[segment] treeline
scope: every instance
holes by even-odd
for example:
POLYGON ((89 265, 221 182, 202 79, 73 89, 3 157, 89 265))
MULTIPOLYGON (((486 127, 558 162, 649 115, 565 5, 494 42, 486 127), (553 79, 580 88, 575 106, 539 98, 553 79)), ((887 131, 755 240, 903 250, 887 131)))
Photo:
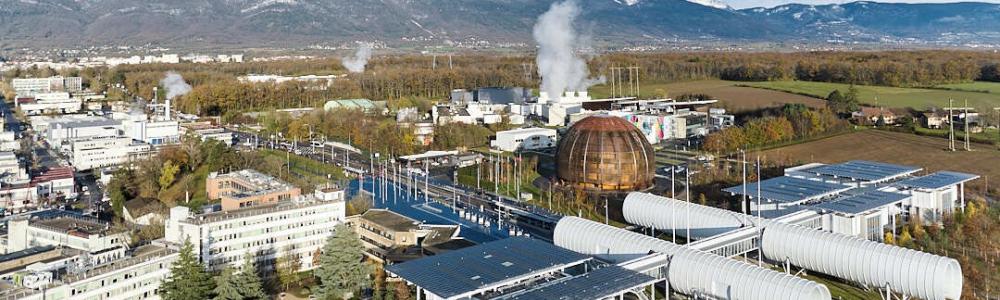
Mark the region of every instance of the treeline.
POLYGON ((767 116, 750 119, 744 126, 727 128, 713 133, 707 136, 704 145, 705 150, 722 154, 735 152, 739 149, 751 149, 843 130, 847 129, 849 125, 846 121, 838 118, 836 114, 827 108, 811 109, 802 104, 786 104, 777 115, 767 116))

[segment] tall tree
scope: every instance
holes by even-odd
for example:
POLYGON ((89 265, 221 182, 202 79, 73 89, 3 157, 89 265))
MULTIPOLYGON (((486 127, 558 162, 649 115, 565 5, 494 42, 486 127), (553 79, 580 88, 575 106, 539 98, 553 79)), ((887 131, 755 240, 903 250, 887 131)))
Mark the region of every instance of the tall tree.
POLYGON ((161 298, 168 300, 210 299, 212 296, 212 292, 215 287, 211 276, 197 258, 193 252, 193 246, 188 239, 186 240, 180 251, 178 259, 171 265, 171 275, 161 285, 159 290, 161 298))
POLYGON ((371 283, 366 279, 370 271, 368 266, 362 262, 364 247, 352 229, 343 224, 339 224, 334 229, 334 234, 327 240, 320 258, 321 266, 314 272, 320 281, 316 293, 320 299, 334 299, 341 298, 347 293, 356 293, 371 283))
POLYGON ((233 270, 230 266, 226 266, 215 280, 216 280, 216 287, 214 290, 215 295, 214 300, 244 300, 240 290, 236 286, 234 273, 233 275, 233 270))
POLYGON ((244 299, 251 300, 264 300, 269 298, 264 290, 261 278, 260 278, 252 255, 246 254, 244 257, 244 262, 240 269, 240 273, 235 276, 235 286, 240 292, 244 299))
POLYGON ((297 254, 293 253, 291 249, 286 248, 276 261, 276 268, 278 280, 283 291, 287 290, 292 286, 296 284, 301 280, 299 270, 301 267, 300 259, 297 254))

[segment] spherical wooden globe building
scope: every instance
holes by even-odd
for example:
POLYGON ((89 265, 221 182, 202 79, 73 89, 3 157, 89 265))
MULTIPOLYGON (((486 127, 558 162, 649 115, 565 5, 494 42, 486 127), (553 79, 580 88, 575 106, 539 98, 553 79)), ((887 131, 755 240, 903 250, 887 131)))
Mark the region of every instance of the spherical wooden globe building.
POLYGON ((638 128, 622 118, 606 115, 598 115, 585 118, 572 125, 558 143, 557 154, 557 177, 567 186, 606 192, 620 192, 640 190, 652 187, 654 183, 655 155, 652 147, 638 128))

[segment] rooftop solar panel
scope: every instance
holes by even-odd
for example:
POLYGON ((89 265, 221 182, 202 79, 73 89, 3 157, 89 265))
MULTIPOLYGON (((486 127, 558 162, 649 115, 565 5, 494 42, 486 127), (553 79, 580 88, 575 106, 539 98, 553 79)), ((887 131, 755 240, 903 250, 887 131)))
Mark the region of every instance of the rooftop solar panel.
MULTIPOLYGON (((784 202, 794 202, 803 201, 825 196, 834 193, 850 189, 851 187, 839 184, 823 182, 792 177, 783 176, 760 181, 761 191, 761 198, 773 201, 784 202)), ((753 197, 757 197, 757 183, 748 183, 746 189, 747 195, 753 197)), ((743 190, 742 185, 724 189, 724 191, 735 194, 742 194, 743 190)))
POLYGON ((868 191, 860 194, 847 196, 836 199, 811 206, 813 209, 826 210, 850 214, 856 214, 894 203, 901 201, 909 197, 908 195, 897 193, 878 191, 868 191))
POLYGON ((496 286, 503 281, 547 271, 553 268, 564 267, 587 261, 590 257, 538 240, 522 237, 515 237, 492 242, 390 266, 386 270, 440 297, 447 298, 458 296, 481 289, 496 286))
POLYGON ((948 171, 940 171, 935 173, 902 181, 898 184, 909 187, 931 189, 939 189, 947 187, 971 180, 979 178, 979 175, 956 172, 948 171))
POLYGON ((837 164, 825 165, 807 170, 816 174, 823 175, 847 178, 864 181, 878 181, 909 174, 922 170, 922 168, 916 167, 876 162, 860 160, 855 160, 837 164))
POLYGON ((657 279, 645 274, 640 273, 617 266, 608 266, 567 280, 559 281, 533 289, 521 294, 516 294, 506 299, 531 300, 535 299, 542 300, 556 299, 565 300, 588 299, 603 299, 635 287, 655 282, 657 279))

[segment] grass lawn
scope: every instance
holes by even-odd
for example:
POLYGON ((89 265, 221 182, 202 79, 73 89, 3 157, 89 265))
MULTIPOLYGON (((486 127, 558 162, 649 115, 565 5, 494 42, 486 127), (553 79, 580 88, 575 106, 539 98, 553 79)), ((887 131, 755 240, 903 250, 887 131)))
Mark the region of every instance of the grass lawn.
MULTIPOLYGON (((786 103, 802 103, 810 106, 817 107, 824 106, 826 101, 812 97, 763 89, 737 86, 741 82, 718 80, 700 80, 694 81, 667 83, 641 83, 639 93, 641 99, 651 99, 675 97, 685 94, 706 94, 720 100, 719 106, 723 107, 734 112, 747 111, 770 107, 780 106, 786 103)), ((589 92, 593 98, 605 98, 610 97, 610 85, 598 85, 591 88, 589 92)))
POLYGON ((976 92, 995 94, 1000 94, 1000 82, 990 82, 979 81, 971 83, 952 84, 940 85, 936 86, 936 88, 940 88, 954 90, 976 92))
MULTIPOLYGON (((991 128, 984 128, 984 131, 979 133, 971 133, 970 138, 971 142, 990 143, 994 143, 999 142, 998 137, 997 129, 991 128)), ((933 129, 918 127, 916 129, 918 134, 947 138, 949 134, 949 129, 933 129)), ((955 130, 956 139, 964 143, 965 133, 960 128, 955 130)))
MULTIPOLYGON (((948 99, 956 99, 956 106, 963 105, 963 101, 967 99, 970 106, 983 108, 1000 106, 1000 94, 952 90, 913 88, 906 88, 871 86, 856 86, 859 92, 860 102, 873 105, 877 96, 878 105, 897 108, 912 108, 922 110, 931 107, 944 107, 949 105, 948 99)), ((824 98, 834 90, 839 90, 844 94, 849 88, 849 84, 797 81, 774 81, 772 82, 751 82, 743 83, 747 86, 824 98)), ((972 83, 981 85, 986 87, 987 83, 972 83)), ((993 84, 988 84, 994 89, 993 84)))
POLYGON ((332 164, 325 164, 321 162, 313 160, 307 157, 291 154, 281 151, 266 149, 259 151, 264 160, 264 164, 258 167, 259 171, 263 172, 287 181, 298 187, 302 188, 304 193, 311 193, 314 187, 346 178, 342 169, 332 164), (285 173, 286 168, 290 169, 292 177, 285 173))

